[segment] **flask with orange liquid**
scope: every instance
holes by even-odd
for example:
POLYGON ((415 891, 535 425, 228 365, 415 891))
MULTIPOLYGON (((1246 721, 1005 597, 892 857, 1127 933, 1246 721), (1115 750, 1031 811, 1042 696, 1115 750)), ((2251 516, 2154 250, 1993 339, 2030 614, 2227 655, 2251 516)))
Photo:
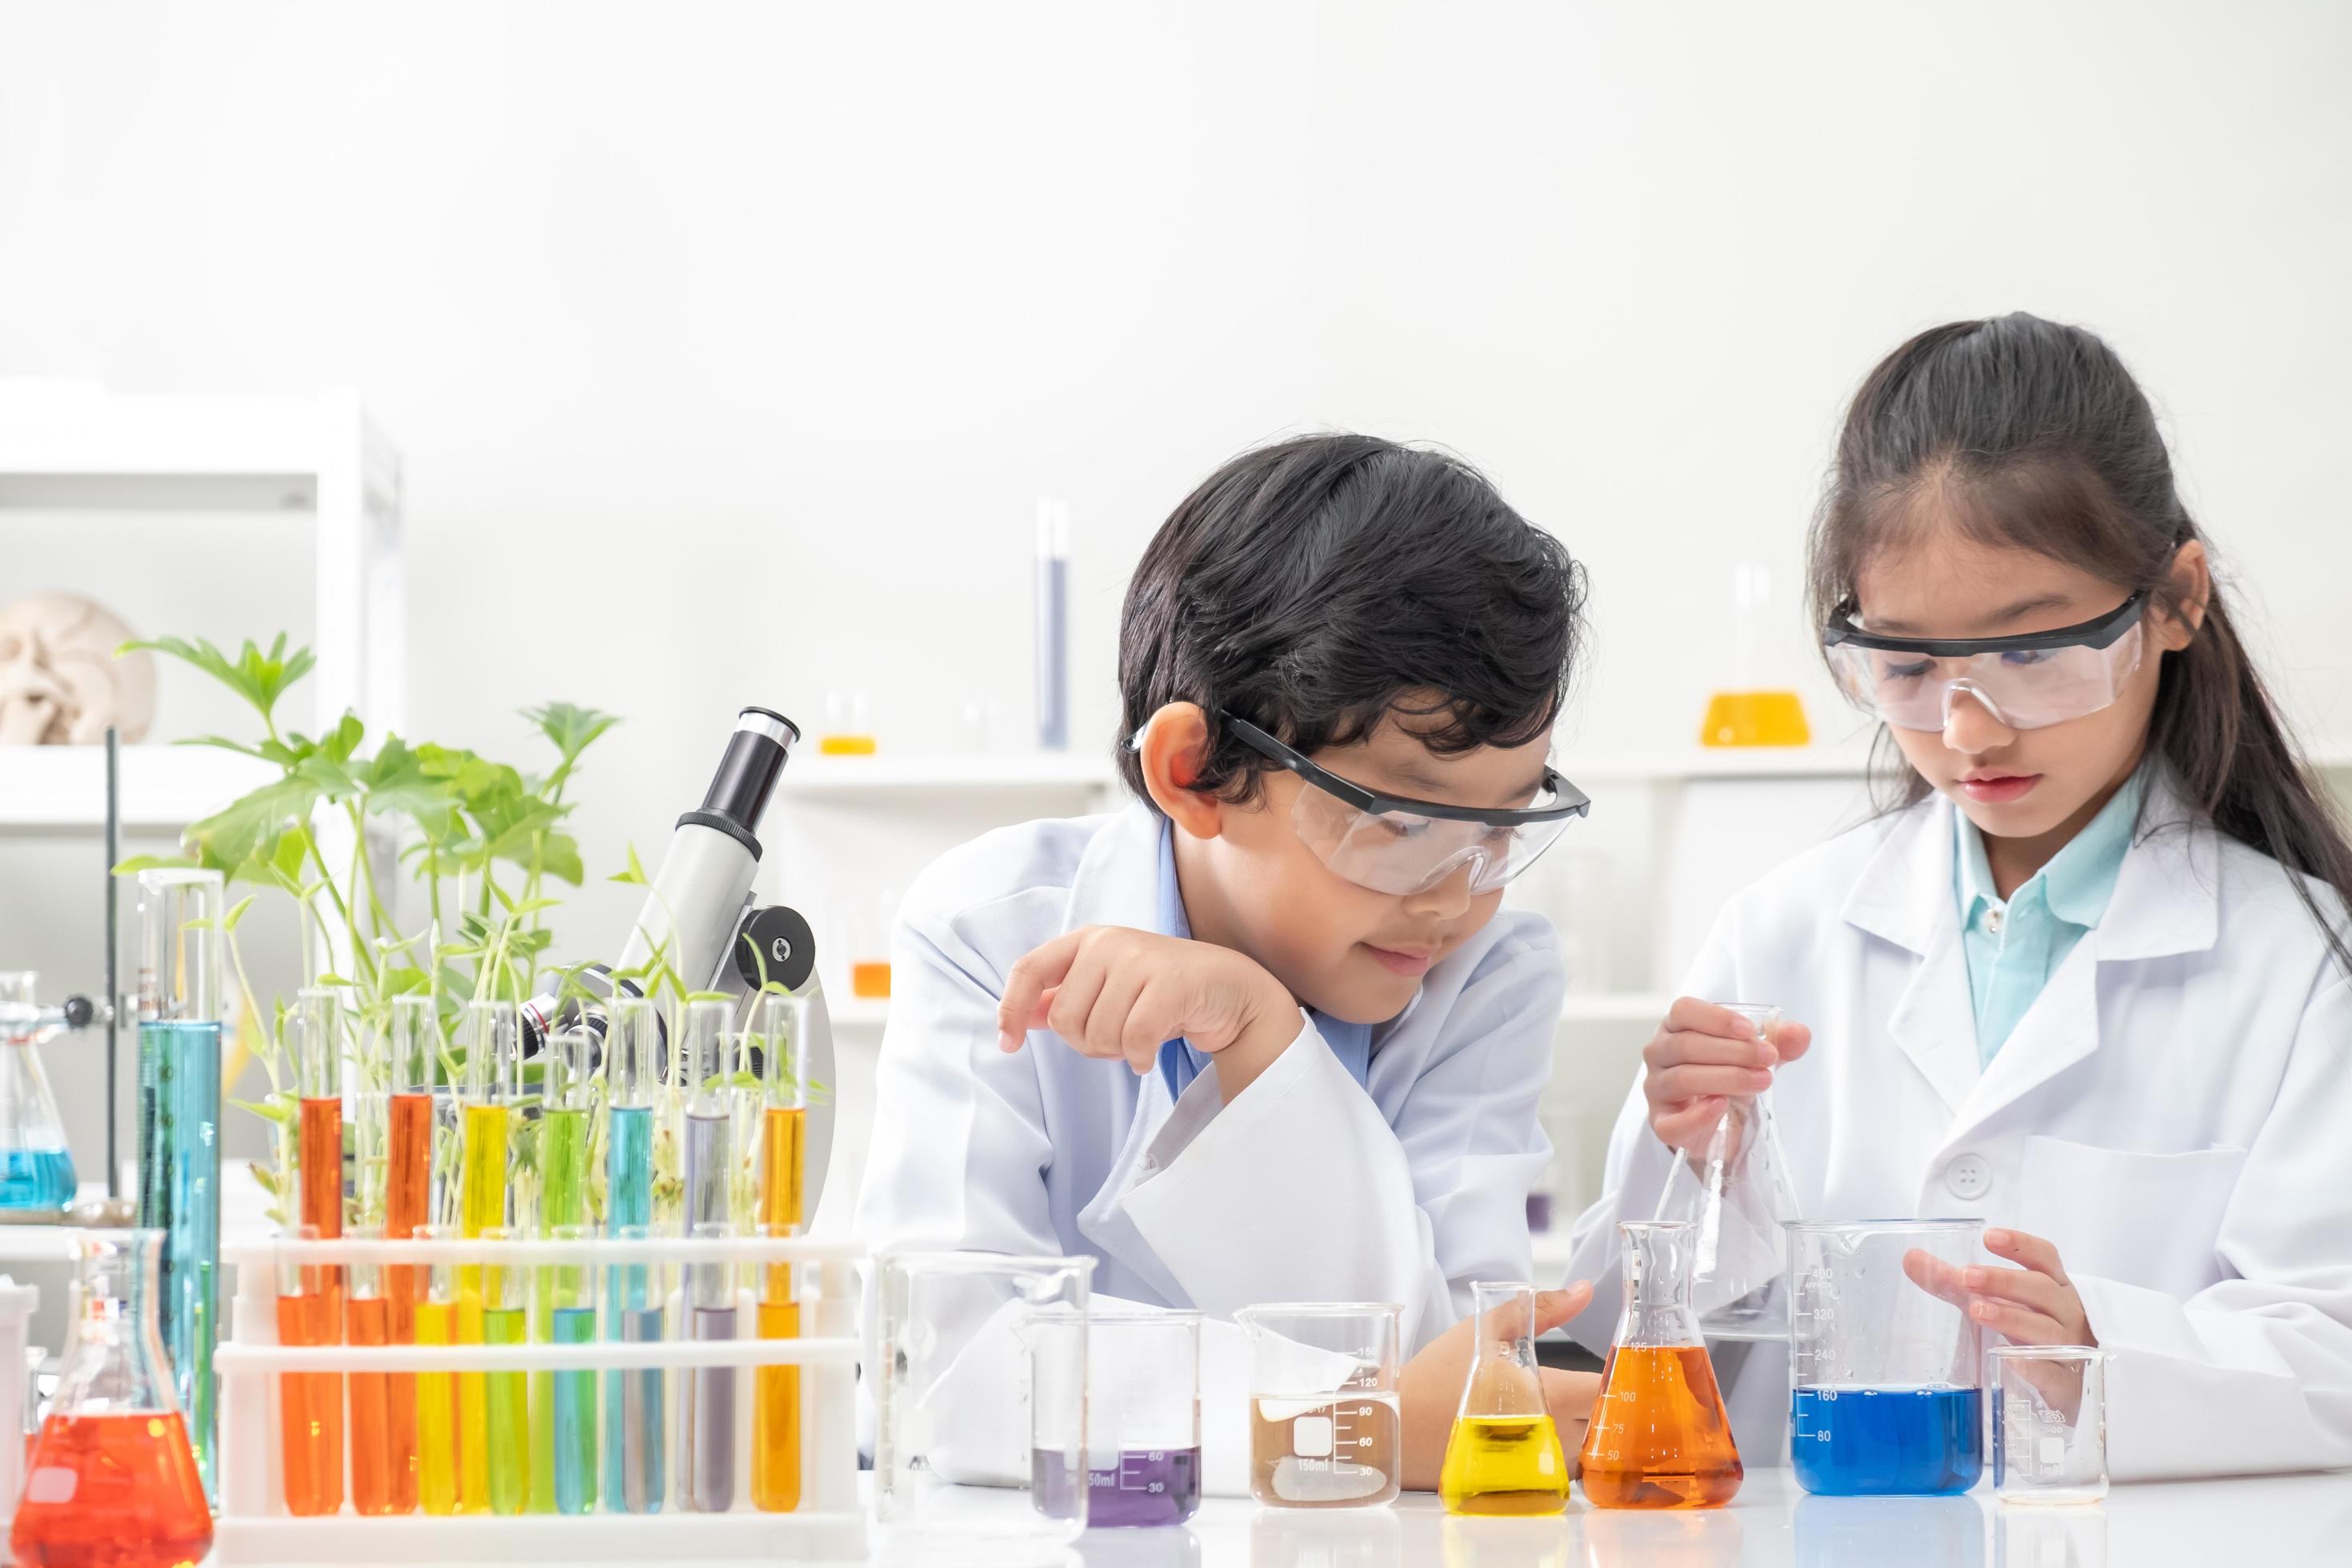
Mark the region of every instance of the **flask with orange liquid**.
POLYGON ((77 1241, 79 1316, 71 1331, 55 1398, 34 1445, 10 1538, 11 1552, 18 1564, 62 1565, 102 1563, 124 1568, 174 1568, 204 1560, 213 1542, 211 1513, 157 1331, 163 1231, 151 1229, 83 1231, 77 1241))
POLYGON ((1745 563, 1734 568, 1734 686, 1712 692, 1701 724, 1700 743, 1711 747, 1767 746, 1803 746, 1811 741, 1810 729, 1797 691, 1771 684, 1764 678, 1762 647, 1770 621, 1772 596, 1769 569, 1759 564, 1745 563))
POLYGON ((1694 1226, 1685 1222, 1628 1222, 1619 1226, 1624 1240, 1622 1310, 1579 1462, 1586 1499, 1597 1507, 1675 1509, 1720 1506, 1736 1495, 1744 1478, 1726 1410, 1688 1294, 1694 1226))

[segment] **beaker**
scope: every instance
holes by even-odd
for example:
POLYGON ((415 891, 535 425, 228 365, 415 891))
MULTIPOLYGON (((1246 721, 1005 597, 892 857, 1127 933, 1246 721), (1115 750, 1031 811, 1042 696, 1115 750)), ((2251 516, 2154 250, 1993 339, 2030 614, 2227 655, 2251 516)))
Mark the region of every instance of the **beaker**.
POLYGON ((1045 1512, 1058 1517, 1075 1510, 1091 1529, 1179 1525, 1196 1510, 1201 1494, 1199 1382, 1200 1313, 1194 1310, 1097 1305, 1041 1314, 1031 1329, 1033 1340, 1048 1344, 1056 1339, 1083 1338, 1086 1390, 1083 1428, 1040 1423, 1033 1451, 1034 1487, 1045 1512))
MULTIPOLYGON (((1782 1226, 1801 1216, 1784 1152, 1778 1135, 1768 1089, 1754 1096, 1727 1098, 1723 1113, 1700 1144, 1678 1152, 1653 1217, 1659 1221, 1688 1221, 1694 1227, 1691 1259, 1691 1300, 1702 1334, 1710 1339, 1780 1339, 1788 1334, 1782 1226)), ((1773 1040, 1783 1017, 1776 1005, 1734 1003, 1721 1005, 1752 1022, 1758 1039, 1773 1040)))
POLYGON ((1037 1453, 1050 1447, 1064 1467, 1083 1464, 1087 1447, 1086 1334, 1054 1327, 1054 1318, 1086 1313, 1095 1259, 956 1252, 886 1253, 876 1265, 877 1344, 867 1360, 878 1416, 874 1464, 877 1520, 885 1550, 915 1557, 934 1549, 947 1560, 1000 1567, 1056 1561, 1087 1522, 1084 1494, 1048 1493, 1036 1486, 1037 1453))
POLYGON ((1768 678, 1763 646, 1769 626, 1773 626, 1770 573, 1762 563, 1741 563, 1734 567, 1732 587, 1734 643, 1731 684, 1711 693, 1702 723, 1701 742, 1708 746, 1802 746, 1810 741, 1810 730, 1798 692, 1768 678))
POLYGON ((79 1309, 55 1396, 33 1448, 11 1536, 11 1550, 19 1564, 109 1563, 126 1568, 166 1568, 202 1561, 211 1550, 212 1521, 202 1481, 168 1370, 157 1324, 163 1232, 151 1229, 85 1231, 77 1235, 79 1309))
MULTIPOLYGON (((38 1034, 33 1028, 0 1028, 0 1211, 62 1211, 74 1201, 77 1178, 57 1105, 37 1053, 38 1034)), ((36 972, 27 971, 0 971, 0 1004, 19 1003, 28 1013, 35 1003, 36 972)))
POLYGON ((1685 1223, 1629 1222, 1618 1226, 1623 1237, 1623 1305, 1580 1458, 1580 1476, 1587 1500, 1601 1508, 1684 1508, 1720 1506, 1737 1494, 1744 1475, 1713 1367, 1690 1304, 1688 1277, 1696 1227, 1685 1223))
POLYGON ((1567 1500, 1570 1472, 1547 1402, 1534 1350, 1535 1287, 1526 1282, 1474 1282, 1475 1346, 1463 1396, 1441 1468, 1440 1494, 1447 1510, 1459 1514, 1542 1514, 1561 1512, 1567 1500))
POLYGON ((1344 1508, 1384 1504, 1397 1497, 1400 1482, 1400 1408, 1398 1388, 1402 1307, 1380 1303, 1283 1303, 1244 1308, 1234 1315, 1251 1341, 1251 1488, 1257 1501, 1279 1507, 1344 1508))
POLYGON ((1978 1480, 1983 1458, 1982 1332, 1963 1309, 1918 1286, 1906 1271, 1906 1258, 1915 1251, 1958 1268, 1974 1262, 1983 1222, 1971 1218, 1793 1223, 1787 1227, 1791 1320, 1791 1464, 1799 1482, 1810 1491, 1832 1495, 1943 1494, 1965 1491, 1978 1480))
POLYGON ((2000 1345, 1987 1352, 1991 1398, 1990 1443, 1995 1490, 2004 1503, 2074 1503, 2099 1501, 2108 1491, 2105 1385, 2109 1352, 2089 1346, 2000 1345))

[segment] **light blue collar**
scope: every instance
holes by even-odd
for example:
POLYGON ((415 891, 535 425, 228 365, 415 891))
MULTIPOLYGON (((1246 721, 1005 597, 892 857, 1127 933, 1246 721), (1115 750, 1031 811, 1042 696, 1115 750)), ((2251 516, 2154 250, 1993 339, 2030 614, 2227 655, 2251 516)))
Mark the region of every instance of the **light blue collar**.
MULTIPOLYGON (((1173 853, 1172 825, 1163 818, 1160 824, 1156 881, 1156 931, 1160 934, 1191 941, 1192 934, 1182 899, 1173 853)), ((1360 1086, 1367 1084, 1373 1026, 1338 1020, 1310 1009, 1310 1015, 1324 1041, 1360 1086)), ((1159 1065, 1172 1099, 1177 1098, 1212 1059, 1180 1037, 1167 1040, 1160 1048, 1159 1065)))
MULTIPOLYGON (((2109 901, 2131 843, 2145 790, 2145 765, 2126 781, 2085 826, 2007 900, 2014 905, 2037 891, 2053 916, 2086 931, 2098 925, 2109 901)), ((1955 863, 1956 891, 1963 930, 1972 925, 1979 908, 2000 905, 1980 833, 1962 812, 1954 811, 1957 837, 1955 863)))

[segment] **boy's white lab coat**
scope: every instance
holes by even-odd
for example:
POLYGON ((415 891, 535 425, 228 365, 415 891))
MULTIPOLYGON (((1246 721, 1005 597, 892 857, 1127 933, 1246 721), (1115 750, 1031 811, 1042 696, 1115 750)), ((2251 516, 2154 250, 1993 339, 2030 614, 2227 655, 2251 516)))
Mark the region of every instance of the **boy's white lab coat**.
MULTIPOLYGON (((2100 1343, 2116 1354, 2108 1380, 2111 1468, 2120 1479, 2352 1466, 2352 991, 2278 864, 2202 824, 2159 773, 2102 921, 2068 955, 1990 1065, 1980 1070, 1953 887, 1954 806, 1938 796, 1804 854, 1727 905, 1685 985, 1689 995, 1778 1004, 1813 1030, 1810 1053, 1777 1074, 1773 1110, 1808 1218, 1975 1215, 2053 1240, 2100 1343)), ((1612 1134, 1603 1199, 1579 1220, 1572 1275, 1595 1279, 1597 1300, 1570 1330, 1591 1346, 1609 1342, 1619 1297, 1614 1222, 1654 1213, 1670 1157, 1652 1134, 1638 1081, 1612 1134)), ((1786 1346, 1765 1343, 1747 1355, 1729 1396, 1742 1456, 1761 1463, 1786 1452, 1786 1346)))
MULTIPOLYGON (((1217 1320, 1245 1305, 1287 1300, 1400 1302, 1407 1352, 1467 1313, 1471 1280, 1528 1277, 1525 1196, 1549 1151, 1536 1119, 1564 985, 1548 922, 1505 910, 1431 971, 1405 1012, 1375 1028, 1367 1085, 1359 1086, 1303 1016, 1300 1037, 1229 1106, 1206 1070, 1172 1103, 1159 1070, 1139 1077, 1122 1061, 1088 1058, 1046 1030, 1010 1056, 998 1050, 996 1009, 1010 966, 1035 947, 1068 931, 1095 924, 1155 929, 1161 823, 1137 805, 1109 816, 1042 821, 990 833, 936 862, 906 898, 893 946, 893 1004, 878 1064, 875 1140, 857 1207, 856 1234, 871 1248, 948 1248, 1096 1257, 1095 1295, 1199 1310, 1217 1320)), ((1202 1373, 1208 1489, 1245 1492, 1247 1343, 1230 1321, 1204 1324, 1202 1373)))

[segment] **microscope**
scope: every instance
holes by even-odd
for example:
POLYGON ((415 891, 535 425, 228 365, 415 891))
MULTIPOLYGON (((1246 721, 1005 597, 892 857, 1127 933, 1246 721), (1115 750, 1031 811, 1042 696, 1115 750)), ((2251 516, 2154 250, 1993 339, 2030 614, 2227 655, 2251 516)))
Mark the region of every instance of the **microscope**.
MULTIPOLYGON (((680 816, 648 896, 614 964, 589 963, 574 973, 575 983, 606 1000, 646 994, 638 974, 659 952, 689 991, 753 992, 771 983, 798 993, 811 979, 817 952, 809 922, 796 910, 782 905, 755 907, 750 891, 762 851, 757 832, 800 731, 789 719, 770 709, 742 708, 700 806, 680 816)), ((548 991, 520 1006, 525 1054, 536 1053, 556 1028, 585 1027, 601 1041, 607 1025, 604 1005, 548 991)))

